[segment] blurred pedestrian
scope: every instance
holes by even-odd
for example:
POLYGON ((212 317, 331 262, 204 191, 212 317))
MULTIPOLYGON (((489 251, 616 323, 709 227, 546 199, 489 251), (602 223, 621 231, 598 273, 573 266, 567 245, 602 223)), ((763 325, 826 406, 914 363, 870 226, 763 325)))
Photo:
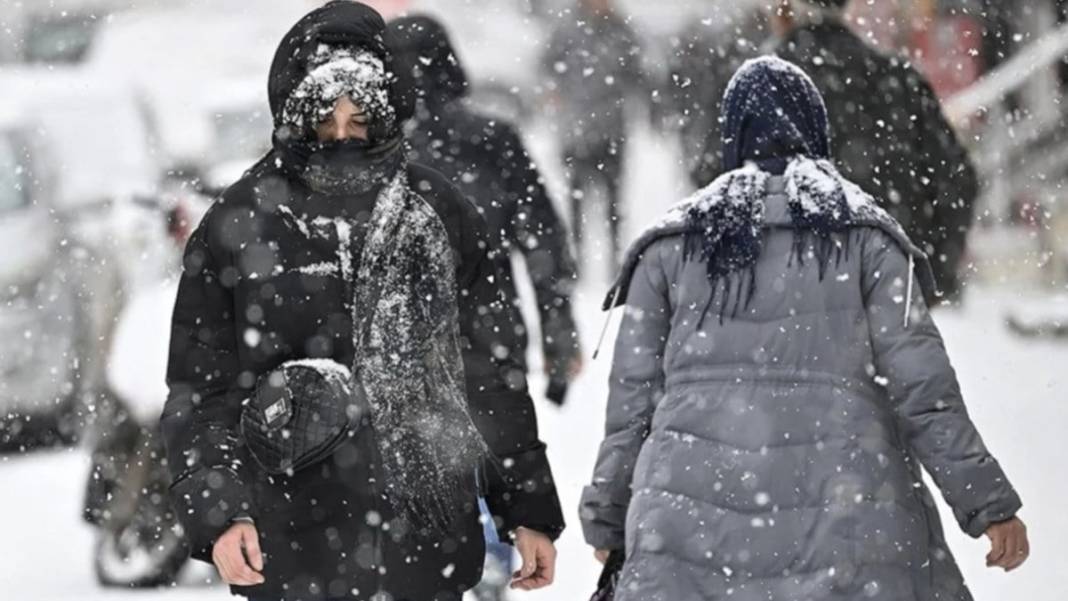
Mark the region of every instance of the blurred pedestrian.
POLYGON ((626 550, 615 601, 655 599, 971 599, 942 532, 937 508, 921 477, 921 464, 934 480, 965 533, 992 539, 988 564, 1014 570, 1030 552, 1017 495, 970 420, 944 346, 918 287, 931 283, 913 272, 927 260, 892 217, 831 164, 827 111, 814 84, 798 67, 772 56, 746 62, 731 82, 723 102, 724 175, 674 208, 632 246, 606 305, 626 304, 612 367, 605 439, 580 509, 586 539, 601 560, 626 550))
POLYGON ((439 173, 406 160, 400 126, 411 114, 415 91, 393 64, 381 15, 359 2, 335 0, 307 14, 284 36, 270 70, 269 91, 274 123, 273 150, 215 202, 188 242, 173 320, 168 378, 170 393, 161 422, 174 481, 172 495, 196 558, 214 562, 233 593, 266 600, 331 599, 457 600, 479 580, 485 554, 478 502, 480 487, 503 539, 513 541, 524 561, 512 584, 528 591, 553 581, 555 539, 564 527, 557 496, 525 382, 508 379, 518 368, 502 349, 513 348, 511 323, 501 304, 483 218, 439 173))
POLYGON ((692 184, 698 188, 708 185, 721 173, 722 158, 720 150, 720 122, 719 105, 730 79, 744 61, 759 55, 762 45, 770 33, 764 11, 753 8, 744 8, 727 13, 725 20, 706 18, 693 19, 676 37, 669 60, 669 98, 675 118, 686 168, 692 184))
POLYGON ((642 48, 638 36, 625 19, 617 13, 611 0, 578 0, 576 6, 553 32, 542 60, 542 66, 558 110, 556 122, 560 132, 560 144, 570 183, 571 225, 578 253, 582 254, 582 245, 589 201, 599 193, 603 194, 610 228, 612 266, 618 263, 621 242, 620 228, 623 217, 621 203, 622 172, 626 145, 626 114, 624 103, 627 98, 646 91, 649 87, 642 69, 642 48))
MULTIPOLYGON (((948 301, 958 301, 963 291, 961 276, 968 232, 973 222, 978 180, 968 153, 945 118, 938 99, 927 80, 905 57, 885 56, 851 31, 842 18, 851 0, 784 0, 770 17, 779 38, 775 53, 807 70, 826 99, 831 115, 831 135, 835 143, 835 160, 844 175, 875 196, 932 259, 938 288, 948 301)), ((929 294, 929 304, 937 300, 929 294)))
MULTIPOLYGON (((546 374, 550 378, 546 398, 562 405, 569 385, 582 367, 578 334, 572 313, 571 296, 576 276, 566 228, 556 212, 541 177, 514 127, 509 122, 481 115, 468 104, 468 78, 443 25, 430 16, 412 16, 393 20, 388 26, 396 63, 413 77, 418 94, 414 117, 407 129, 411 160, 438 170, 476 204, 489 225, 502 290, 512 309, 518 328, 508 355, 526 370, 527 329, 523 323, 511 260, 512 251, 521 253, 536 296, 546 374)), ((507 589, 512 560, 512 547, 499 542, 491 527, 487 563, 482 582, 475 591, 480 601, 503 599, 507 589)))
POLYGON ((399 62, 409 65, 420 95, 408 132, 412 160, 437 169, 478 206, 488 223, 495 246, 494 253, 502 277, 501 288, 514 309, 521 328, 514 338, 517 346, 509 351, 517 363, 526 365, 527 330, 522 320, 511 260, 512 251, 521 253, 536 297, 546 372, 550 380, 548 399, 562 405, 569 383, 582 368, 578 331, 573 317, 571 297, 576 279, 575 266, 566 226, 556 212, 539 170, 531 159, 515 127, 503 119, 487 117, 470 107, 468 78, 442 25, 431 17, 417 16, 394 20, 389 26, 399 62))

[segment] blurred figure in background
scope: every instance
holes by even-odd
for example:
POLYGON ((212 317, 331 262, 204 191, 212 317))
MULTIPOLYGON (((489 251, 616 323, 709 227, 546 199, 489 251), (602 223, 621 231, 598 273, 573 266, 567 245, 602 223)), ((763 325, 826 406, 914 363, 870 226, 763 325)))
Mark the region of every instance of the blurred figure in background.
POLYGON ((489 224, 505 295, 515 309, 520 328, 512 352, 516 361, 526 365, 527 330, 522 323, 511 261, 512 250, 522 254, 536 296, 546 373, 551 378, 547 398, 562 405, 569 383, 582 368, 579 338, 572 310, 571 297, 577 275, 565 225, 556 212, 542 178, 513 124, 476 113, 467 103, 468 79, 443 26, 429 16, 396 19, 389 25, 398 61, 411 71, 420 95, 408 132, 412 160, 437 169, 474 202, 489 224))
MULTIPOLYGON (((961 272, 968 231, 972 225, 978 182, 972 162, 942 112, 940 102, 926 79, 904 57, 884 56, 851 31, 842 18, 851 0, 783 0, 770 17, 779 40, 774 52, 783 58, 799 65, 809 73, 828 103, 836 162, 844 175, 878 198, 931 258, 937 283, 946 301, 957 302, 962 294, 961 272)), ((935 296, 926 299, 934 305, 935 296)))
POLYGON ((767 20, 763 11, 749 8, 747 13, 735 13, 725 21, 710 19, 695 19, 679 35, 669 60, 669 93, 686 168, 692 184, 698 189, 710 183, 721 173, 722 155, 719 143, 721 129, 719 107, 729 80, 744 61, 759 54, 761 45, 769 34, 767 20))
POLYGON ((642 48, 637 35, 628 23, 614 9, 611 0, 579 0, 575 9, 553 32, 542 62, 552 96, 558 104, 557 124, 560 129, 560 144, 570 181, 571 225, 578 253, 582 255, 582 244, 588 200, 600 190, 604 195, 611 234, 611 263, 617 264, 620 250, 621 194, 622 172, 626 144, 625 99, 648 88, 642 69, 642 48))
MULTIPOLYGON (((550 378, 546 398, 557 404, 563 404, 569 384, 582 369, 579 339, 570 299, 577 275, 565 226, 555 210, 541 177, 512 124, 478 114, 467 103, 468 79, 442 24, 427 15, 395 19, 388 26, 396 62, 412 77, 419 94, 414 117, 407 130, 412 160, 439 170, 472 201, 487 220, 503 292, 514 311, 517 330, 508 353, 526 371, 527 328, 523 324, 511 261, 511 251, 521 252, 536 296, 546 374, 550 378)), ((483 580, 475 592, 480 601, 497 601, 506 595, 512 561, 512 547, 499 542, 491 526, 488 530, 489 553, 483 580)))

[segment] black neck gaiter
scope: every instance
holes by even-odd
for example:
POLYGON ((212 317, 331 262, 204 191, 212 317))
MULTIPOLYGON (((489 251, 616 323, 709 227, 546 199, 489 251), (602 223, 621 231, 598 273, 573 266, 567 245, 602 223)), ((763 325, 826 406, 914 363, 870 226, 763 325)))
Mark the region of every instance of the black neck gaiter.
POLYGON ((350 140, 330 142, 283 141, 276 134, 274 146, 282 156, 284 166, 288 172, 306 185, 314 192, 328 196, 341 196, 367 193, 388 183, 405 162, 402 139, 399 135, 376 144, 361 140, 350 140))

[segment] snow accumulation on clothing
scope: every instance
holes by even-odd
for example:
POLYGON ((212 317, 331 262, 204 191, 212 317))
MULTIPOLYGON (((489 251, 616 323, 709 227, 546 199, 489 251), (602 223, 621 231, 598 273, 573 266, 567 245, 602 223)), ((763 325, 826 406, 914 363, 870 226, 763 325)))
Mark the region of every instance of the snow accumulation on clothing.
POLYGON ((304 358, 295 360, 288 361, 282 364, 282 369, 287 370, 291 368, 306 368, 314 370, 329 382, 338 384, 347 392, 351 391, 351 384, 352 376, 349 368, 331 359, 319 358, 304 358))
MULTIPOLYGON (((836 220, 849 219, 856 222, 873 222, 904 233, 899 224, 883 209, 878 205, 873 197, 842 176, 829 161, 799 156, 789 162, 783 177, 788 204, 807 218, 825 216, 836 220), (842 205, 837 201, 843 198, 851 215, 842 215, 842 205)), ((684 226, 691 211, 707 213, 714 208, 722 209, 729 214, 752 215, 762 224, 768 182, 772 176, 754 163, 748 163, 742 168, 723 174, 710 184, 669 209, 664 216, 647 228, 639 238, 643 238, 655 232, 668 228, 684 226)))
POLYGON ((339 270, 337 264, 328 261, 324 261, 304 266, 298 267, 297 270, 301 273, 308 275, 319 276, 326 276, 337 275, 339 270))
POLYGON ((346 95, 367 112, 370 120, 379 120, 389 128, 396 119, 395 110, 389 101, 388 90, 388 74, 381 58, 366 49, 335 48, 321 43, 311 63, 315 66, 301 82, 288 99, 283 112, 283 121, 300 131, 320 123, 332 113, 337 99, 346 95))

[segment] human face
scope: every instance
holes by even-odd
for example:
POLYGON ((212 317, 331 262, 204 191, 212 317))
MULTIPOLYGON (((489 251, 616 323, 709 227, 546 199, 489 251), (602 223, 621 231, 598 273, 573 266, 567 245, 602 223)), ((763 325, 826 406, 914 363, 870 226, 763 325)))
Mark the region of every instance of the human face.
POLYGON ((350 140, 368 140, 368 132, 369 116, 363 108, 356 104, 346 95, 342 95, 336 102, 333 113, 316 127, 316 134, 319 142, 328 142, 350 140))

